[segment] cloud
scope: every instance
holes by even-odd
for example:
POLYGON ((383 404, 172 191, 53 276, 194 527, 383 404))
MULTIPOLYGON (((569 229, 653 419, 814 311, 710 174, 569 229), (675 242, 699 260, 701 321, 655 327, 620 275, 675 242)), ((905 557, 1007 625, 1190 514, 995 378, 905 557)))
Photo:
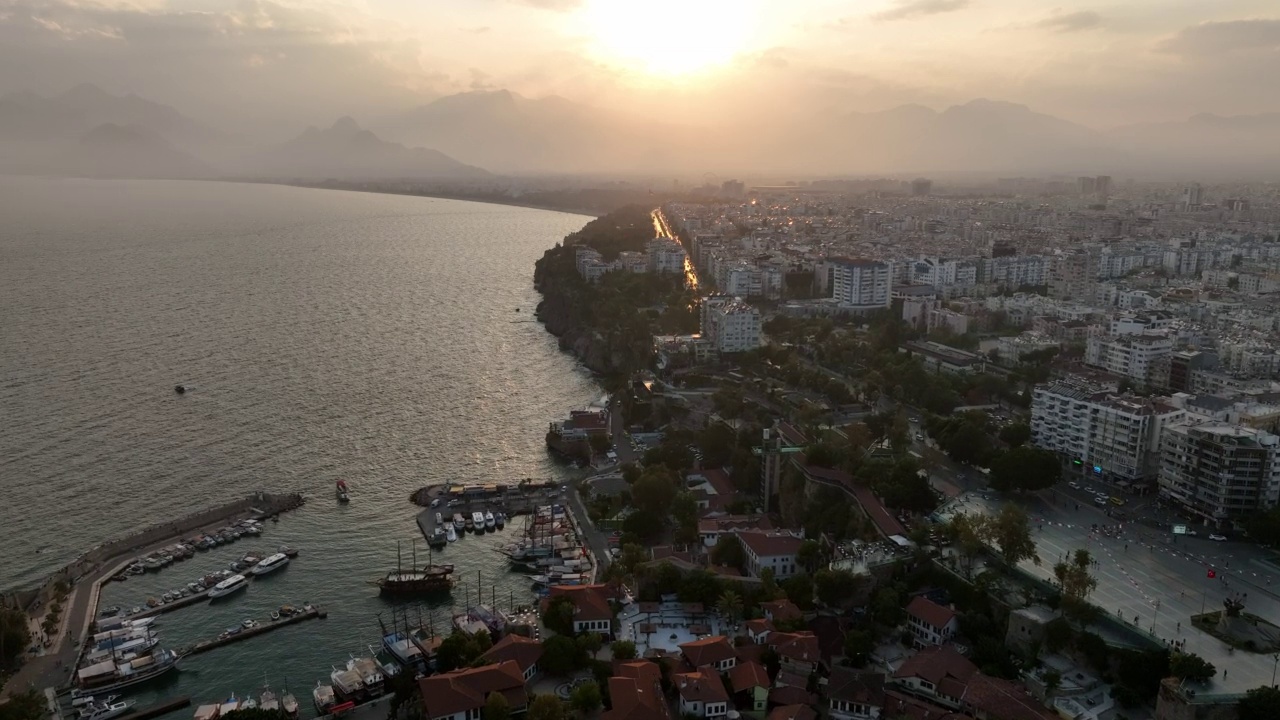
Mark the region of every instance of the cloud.
POLYGON ((1224 22, 1208 22, 1185 28, 1175 35, 1160 42, 1157 46, 1158 51, 1187 56, 1196 55, 1213 55, 1251 50, 1280 50, 1280 19, 1252 19, 1224 22))
POLYGON ((939 14, 961 10, 969 5, 969 0, 900 0, 895 7, 872 15, 872 19, 880 21, 892 21, 939 14))
POLYGON ((561 12, 569 11, 577 8, 582 4, 582 0, 508 0, 513 3, 534 7, 540 9, 561 12))
POLYGON ((1035 23, 1035 27, 1046 29, 1059 33, 1071 33, 1102 27, 1102 17, 1094 11, 1079 11, 1070 13, 1055 15, 1035 23))

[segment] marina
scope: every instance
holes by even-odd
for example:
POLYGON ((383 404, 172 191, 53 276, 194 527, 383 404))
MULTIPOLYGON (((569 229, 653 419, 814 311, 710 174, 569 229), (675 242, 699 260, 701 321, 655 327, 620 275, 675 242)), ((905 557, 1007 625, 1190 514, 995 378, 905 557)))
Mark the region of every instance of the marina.
POLYGON ((298 610, 287 615, 279 614, 275 617, 264 622, 246 621, 241 626, 225 631, 214 639, 201 642, 179 650, 179 654, 183 657, 202 653, 265 634, 284 627, 308 620, 327 618, 327 613, 320 607, 307 605, 298 610))
MULTIPOLYGON (((455 565, 458 581, 448 594, 422 599, 384 595, 368 583, 395 568, 394 546, 422 536, 409 495, 425 485, 531 475, 567 481, 570 474, 547 453, 540 431, 546 418, 599 397, 599 386, 539 325, 509 325, 510 307, 537 304, 528 269, 549 243, 582 225, 582 217, 452 202, 216 183, 168 184, 141 181, 110 205, 128 217, 150 217, 147 227, 119 227, 122 242, 174 247, 170 237, 194 237, 180 247, 215 278, 238 277, 237 284, 192 285, 189 262, 149 268, 145 275, 101 263, 100 234, 62 227, 67 258, 83 257, 86 277, 116 283, 110 311, 74 292, 92 327, 112 327, 92 342, 31 360, 79 383, 10 385, 15 432, 7 441, 29 450, 13 457, 8 470, 31 481, 17 488, 16 505, 31 511, 17 518, 4 575, 18 588, 35 588, 52 569, 71 564, 56 576, 72 586, 63 625, 27 664, 38 687, 65 685, 98 607, 129 610, 241 559, 247 547, 302 547, 306 560, 257 578, 245 589, 214 602, 180 599, 149 609, 164 650, 204 643, 247 617, 262 619, 285 603, 303 601, 324 607, 328 621, 289 624, 234 648, 185 656, 175 671, 129 688, 126 699, 144 709, 183 695, 204 706, 262 687, 266 672, 274 688, 290 687, 306 719, 316 714, 309 690, 354 656, 369 657, 384 635, 377 616, 402 609, 424 617, 413 629, 428 649, 481 594, 507 608, 532 603, 531 582, 494 548, 522 541, 521 521, 493 527, 436 548, 433 563, 455 565), (267 512, 259 540, 218 544, 181 561, 103 584, 135 560, 275 507, 262 488, 297 490, 296 501, 285 513, 267 512), (491 268, 501 291, 476 295, 453 280, 492 251, 502 260, 491 268), (164 212, 187 201, 216 203, 216 222, 189 224, 164 212), (271 279, 241 272, 242 264, 280 263, 285 277, 271 279), (448 343, 455 320, 477 327, 475 344, 448 343), (424 267, 446 270, 439 282, 411 282, 424 267), (340 307, 294 301, 323 296, 348 298, 340 307), (155 293, 173 294, 173 311, 156 312, 155 293), (152 188, 175 197, 155 205, 145 200, 152 188), (431 348, 429 370, 424 373, 418 343, 431 348), (335 497, 338 478, 348 483, 348 502, 335 497), (228 214, 238 217, 234 235, 222 229, 228 214), (312 218, 305 233, 291 220, 301 215, 312 218), (146 293, 125 292, 145 277, 146 293), (264 302, 275 309, 269 318, 258 315, 264 302), (360 243, 348 238, 351 227, 360 227, 360 243), (174 382, 199 389, 179 395, 174 382), (300 252, 312 240, 326 249, 300 252)), ((18 306, 66 280, 37 271, 13 288, 18 306)), ((96 206, 76 199, 117 185, 70 183, 57 192, 78 207, 96 206)), ((85 332, 52 317, 47 332, 80 339, 85 332)), ((162 715, 177 720, 192 718, 190 707, 162 715)))

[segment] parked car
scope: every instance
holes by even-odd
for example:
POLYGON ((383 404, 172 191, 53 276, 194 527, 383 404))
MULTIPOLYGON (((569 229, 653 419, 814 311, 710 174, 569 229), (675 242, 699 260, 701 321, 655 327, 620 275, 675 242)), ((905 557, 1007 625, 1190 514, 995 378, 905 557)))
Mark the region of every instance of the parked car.
POLYGON ((1213 541, 1217 541, 1221 542, 1226 541, 1229 539, 1225 535, 1217 534, 1211 534, 1207 537, 1213 541))
POLYGON ((1076 481, 1072 481, 1068 483, 1070 488, 1075 489, 1080 489, 1081 485, 1076 481))

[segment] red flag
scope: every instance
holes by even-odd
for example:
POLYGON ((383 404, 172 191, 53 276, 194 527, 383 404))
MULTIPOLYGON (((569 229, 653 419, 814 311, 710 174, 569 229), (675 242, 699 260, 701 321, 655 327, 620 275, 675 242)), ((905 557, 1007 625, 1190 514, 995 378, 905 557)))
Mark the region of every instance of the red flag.
POLYGON ((1207 572, 1207 578, 1212 579, 1216 577, 1216 573, 1214 569, 1209 569, 1207 572))

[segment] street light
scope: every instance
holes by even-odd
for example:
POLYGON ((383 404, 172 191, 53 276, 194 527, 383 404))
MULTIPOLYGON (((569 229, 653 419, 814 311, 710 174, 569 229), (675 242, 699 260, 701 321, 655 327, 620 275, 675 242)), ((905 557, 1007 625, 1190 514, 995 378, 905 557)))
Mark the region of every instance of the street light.
POLYGON ((1151 632, 1154 636, 1156 622, 1161 605, 1161 601, 1157 598, 1155 605, 1155 609, 1151 626, 1151 632))
POLYGON ((1272 683, 1273 689, 1276 685, 1276 670, 1277 664, 1280 664, 1280 652, 1278 652, 1273 654, 1273 670, 1272 683))

